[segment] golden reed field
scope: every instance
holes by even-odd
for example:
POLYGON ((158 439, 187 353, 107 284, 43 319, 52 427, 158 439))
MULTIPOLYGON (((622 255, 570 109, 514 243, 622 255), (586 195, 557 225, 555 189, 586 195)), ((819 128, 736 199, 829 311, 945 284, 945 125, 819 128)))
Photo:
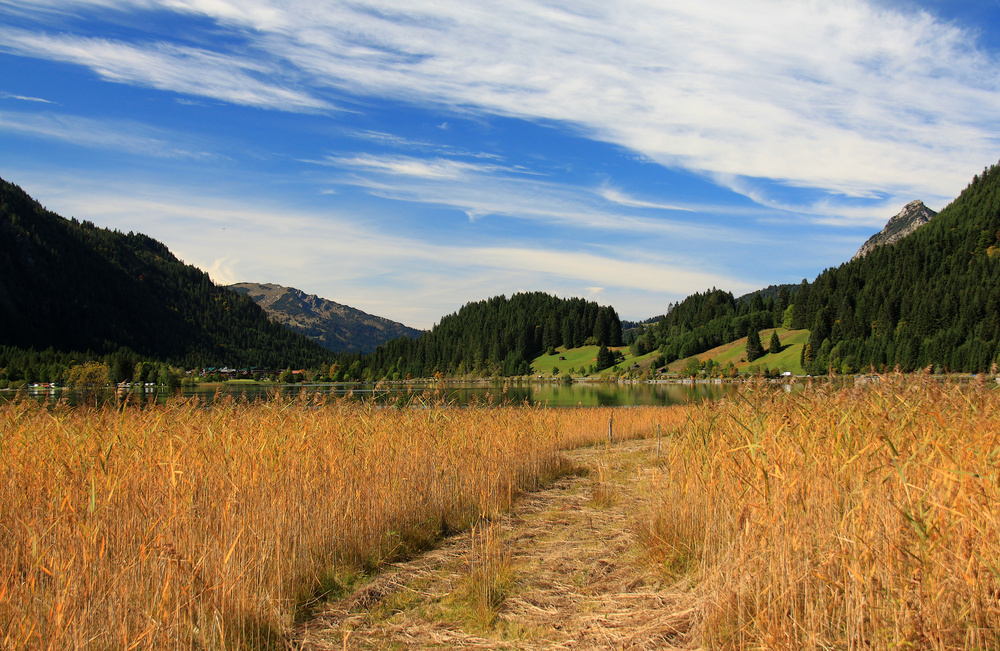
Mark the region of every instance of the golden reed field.
POLYGON ((711 649, 999 649, 1000 643, 1000 391, 992 382, 940 385, 929 379, 897 376, 867 386, 837 390, 824 383, 790 395, 757 386, 742 392, 738 400, 690 407, 690 422, 671 439, 661 478, 653 485, 654 505, 642 537, 666 567, 687 575, 701 598, 700 644, 711 649))
MULTIPOLYGON (((530 490, 563 469, 559 449, 607 439, 609 409, 547 409, 495 406, 463 409, 445 407, 379 408, 346 399, 314 405, 310 400, 277 399, 269 402, 47 409, 25 400, 0 404, 0 599, 0 644, 4 648, 280 648, 283 634, 307 611, 311 597, 335 588, 342 569, 366 570, 421 549, 449 530, 465 527, 507 508, 519 491, 530 490)), ((648 432, 652 411, 624 410, 614 414, 620 435, 648 432)))
POLYGON ((635 504, 636 537, 652 564, 698 604, 695 647, 732 649, 1000 649, 1000 390, 984 383, 938 384, 926 378, 891 376, 859 388, 836 388, 826 383, 785 392, 770 385, 749 385, 734 399, 683 407, 545 409, 511 406, 381 408, 353 401, 280 398, 270 401, 60 408, 7 400, 0 409, 0 649, 192 649, 282 648, 286 637, 322 596, 340 594, 360 575, 425 548, 450 531, 470 527, 507 509, 520 495, 573 468, 560 455, 565 449, 607 441, 608 419, 614 417, 615 438, 663 435, 658 456, 645 471, 649 499, 635 504))

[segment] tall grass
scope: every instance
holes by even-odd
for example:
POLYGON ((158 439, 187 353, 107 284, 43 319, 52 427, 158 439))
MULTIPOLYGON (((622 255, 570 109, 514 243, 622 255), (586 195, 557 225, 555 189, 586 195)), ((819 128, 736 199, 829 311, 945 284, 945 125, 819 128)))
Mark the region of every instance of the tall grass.
POLYGON ((512 550, 497 521, 484 521, 472 526, 469 575, 470 600, 478 625, 486 629, 493 625, 499 608, 502 604, 513 582, 511 570, 512 550))
MULTIPOLYGON (((307 397, 250 404, 231 401, 208 405, 181 402, 166 405, 47 408, 28 401, 0 403, 0 648, 203 648, 208 649, 277 648, 314 599, 342 588, 343 573, 371 570, 387 560, 409 555, 444 534, 505 511, 519 491, 529 490, 565 468, 559 449, 606 440, 610 409, 556 410, 491 406, 463 409, 435 406, 381 408, 344 400, 315 404, 307 397)), ((623 410, 615 415, 616 438, 646 434, 654 427, 651 410, 623 410)))
POLYGON ((690 420, 664 441, 665 470, 653 489, 654 509, 642 532, 650 550, 670 572, 693 581, 705 603, 700 639, 709 648, 858 649, 996 649, 1000 641, 1000 390, 980 383, 943 385, 927 380, 887 377, 872 386, 835 390, 826 384, 787 394, 752 386, 734 400, 690 407, 690 420))

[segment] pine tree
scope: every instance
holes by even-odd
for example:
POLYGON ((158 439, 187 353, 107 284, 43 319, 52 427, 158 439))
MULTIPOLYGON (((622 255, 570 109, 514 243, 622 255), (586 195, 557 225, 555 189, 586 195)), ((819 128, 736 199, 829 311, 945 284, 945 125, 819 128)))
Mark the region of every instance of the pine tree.
POLYGON ((749 331, 746 348, 746 358, 749 363, 761 357, 764 353, 763 346, 758 332, 755 327, 749 331))
POLYGON ((614 363, 614 356, 605 345, 602 345, 599 350, 596 359, 596 370, 599 371, 611 367, 614 363))
POLYGON ((780 341, 776 331, 773 330, 769 345, 768 354, 774 354, 781 351, 781 347, 780 341))

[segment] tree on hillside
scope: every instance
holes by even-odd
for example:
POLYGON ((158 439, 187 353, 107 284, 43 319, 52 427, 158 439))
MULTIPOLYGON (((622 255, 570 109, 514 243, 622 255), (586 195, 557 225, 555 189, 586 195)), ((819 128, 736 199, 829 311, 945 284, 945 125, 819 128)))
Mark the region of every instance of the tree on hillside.
POLYGON ((764 355, 764 349, 758 332, 755 327, 749 331, 746 348, 746 358, 749 363, 764 355))
POLYGON ((773 331, 770 339, 768 353, 773 354, 780 352, 781 348, 780 340, 776 331, 773 331))
POLYGON ((595 366, 597 371, 599 371, 614 365, 614 356, 608 348, 604 345, 602 345, 599 350, 596 358, 596 362, 595 366))

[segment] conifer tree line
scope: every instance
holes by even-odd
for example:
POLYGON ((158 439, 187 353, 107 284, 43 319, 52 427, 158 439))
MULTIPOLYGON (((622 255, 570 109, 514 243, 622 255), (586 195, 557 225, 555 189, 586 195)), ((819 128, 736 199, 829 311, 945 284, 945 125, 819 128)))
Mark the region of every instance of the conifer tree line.
POLYGON ((753 334, 757 335, 756 344, 760 350, 753 349, 757 357, 763 354, 763 346, 757 334, 759 330, 781 326, 788 319, 792 292, 786 287, 780 287, 773 296, 766 292, 757 292, 745 299, 737 299, 729 292, 717 289, 695 294, 668 308, 668 312, 653 324, 642 329, 631 341, 630 348, 633 354, 642 355, 657 349, 662 354, 666 363, 691 357, 715 347, 753 334))
POLYGON ((791 326, 810 329, 810 337, 802 355, 803 366, 810 373, 865 371, 870 368, 912 371, 929 367, 944 372, 988 372, 1000 356, 1000 166, 994 165, 975 176, 967 188, 934 219, 897 244, 878 248, 862 258, 825 271, 811 284, 803 282, 795 296, 796 309, 791 326))
POLYGON ((341 357, 338 375, 343 379, 404 379, 408 377, 487 375, 517 376, 531 374, 531 359, 559 347, 574 348, 586 345, 622 346, 621 320, 613 308, 579 298, 565 299, 539 292, 516 294, 510 297, 501 296, 466 304, 457 312, 444 317, 432 330, 415 339, 401 338, 388 342, 366 356, 346 355, 341 357))
POLYGON ((810 337, 802 352, 802 366, 811 374, 898 370, 908 372, 929 368, 941 372, 988 372, 1000 358, 1000 166, 994 164, 975 177, 960 196, 928 223, 897 244, 879 247, 864 257, 824 271, 811 283, 804 279, 797 287, 779 286, 776 291, 759 291, 746 300, 737 300, 727 292, 715 290, 691 296, 676 305, 632 341, 633 352, 640 354, 659 348, 668 362, 691 356, 753 334, 757 341, 748 342, 748 355, 764 353, 756 331, 769 328, 809 329, 810 337))

